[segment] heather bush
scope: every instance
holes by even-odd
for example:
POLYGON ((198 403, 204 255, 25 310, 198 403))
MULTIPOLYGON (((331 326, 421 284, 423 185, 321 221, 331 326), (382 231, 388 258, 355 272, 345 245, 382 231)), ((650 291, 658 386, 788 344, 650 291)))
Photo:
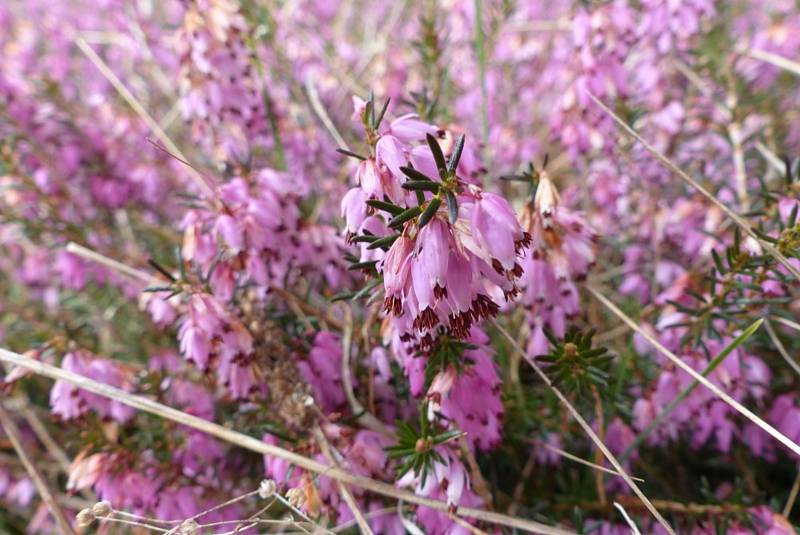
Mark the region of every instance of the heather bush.
POLYGON ((800 485, 800 51, 800 5, 792 0, 319 1, 153 0, 5 0, 0 9, 0 533, 254 534, 258 533, 475 534, 796 534, 800 485))

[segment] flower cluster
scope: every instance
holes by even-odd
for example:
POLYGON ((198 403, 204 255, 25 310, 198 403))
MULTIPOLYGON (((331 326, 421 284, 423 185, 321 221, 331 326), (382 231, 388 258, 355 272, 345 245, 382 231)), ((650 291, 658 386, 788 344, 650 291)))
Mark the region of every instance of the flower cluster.
POLYGON ((191 122, 195 137, 201 140, 215 140, 214 148, 225 150, 224 155, 237 155, 247 160, 247 143, 264 143, 269 131, 265 102, 262 95, 264 80, 258 76, 256 68, 257 57, 246 41, 249 33, 246 20, 237 3, 229 0, 190 1, 183 17, 183 25, 176 39, 181 60, 181 95, 180 106, 183 117, 191 122))
POLYGON ((257 365, 254 361, 253 344, 252 336, 244 324, 229 312, 221 302, 212 295, 196 293, 189 298, 186 314, 182 321, 178 333, 181 352, 204 372, 213 369, 220 383, 227 386, 232 396, 236 398, 246 398, 262 389, 257 380, 257 365))
POLYGON ((528 350, 534 355, 546 353, 548 344, 544 332, 545 327, 551 329, 556 336, 564 337, 567 321, 574 318, 579 312, 579 296, 575 283, 584 280, 595 260, 594 248, 598 237, 579 214, 562 205, 559 193, 548 173, 543 171, 539 175, 535 196, 522 215, 522 224, 531 237, 530 253, 526 256, 522 265, 523 275, 520 282, 523 289, 522 302, 528 311, 533 329, 528 350))
MULTIPOLYGON (((430 347, 439 328, 447 329, 459 338, 466 338, 473 325, 496 315, 503 304, 515 298, 519 291, 516 282, 522 273, 519 260, 525 247, 530 243, 530 235, 523 231, 507 201, 494 193, 486 191, 462 177, 470 177, 476 165, 466 146, 464 136, 444 147, 434 134, 438 129, 411 116, 404 116, 391 123, 389 132, 379 135, 374 145, 376 157, 363 160, 356 170, 357 186, 345 196, 342 206, 351 242, 365 236, 360 262, 377 260, 385 291, 384 310, 395 318, 394 325, 409 339, 430 347), (385 253, 373 253, 382 240, 391 245, 385 253), (381 238, 390 229, 397 232, 381 238)), ((444 141, 452 140, 453 134, 444 133, 444 141)))
MULTIPOLYGON (((132 417, 134 412, 131 408, 118 402, 82 390, 64 381, 56 381, 50 392, 50 404, 53 413, 61 418, 66 420, 80 417, 90 411, 97 413, 101 417, 108 418, 124 423, 132 417)), ((127 370, 122 366, 112 361, 91 355, 84 351, 76 351, 65 354, 61 365, 63 369, 115 387, 130 391, 132 386, 132 370, 127 370)))

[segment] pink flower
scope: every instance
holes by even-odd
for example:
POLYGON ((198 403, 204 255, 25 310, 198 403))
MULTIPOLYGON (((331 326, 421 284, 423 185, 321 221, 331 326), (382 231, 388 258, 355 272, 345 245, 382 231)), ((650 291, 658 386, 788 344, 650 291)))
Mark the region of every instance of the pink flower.
POLYGON ((540 350, 544 345, 542 329, 547 326, 558 336, 563 336, 566 320, 578 314, 579 310, 578 294, 574 283, 585 278, 594 261, 594 244, 597 238, 582 217, 560 204, 560 194, 546 172, 541 172, 534 200, 525 210, 522 217, 523 227, 527 229, 531 237, 530 253, 523 259, 520 282, 523 292, 522 300, 528 309, 533 327, 533 333, 537 338, 536 347, 540 350))
MULTIPOLYGON (((120 422, 125 422, 131 419, 134 413, 133 409, 117 401, 82 390, 64 381, 55 381, 50 393, 50 404, 53 413, 65 420, 78 418, 90 410, 97 412, 102 418, 110 418, 120 422)), ((65 370, 76 373, 105 384, 128 391, 132 391, 132 379, 131 372, 120 365, 109 360, 94 356, 85 351, 74 351, 66 354, 61 365, 65 370)))
POLYGON ((342 200, 341 207, 341 214, 346 223, 346 230, 348 234, 354 235, 360 230, 363 223, 367 216, 367 207, 366 202, 368 194, 366 189, 362 188, 351 188, 345 195, 342 200))
MULTIPOLYGON (((407 158, 401 142, 395 137, 391 135, 384 135, 378 140, 375 148, 377 164, 386 167, 396 181, 405 176, 400 169, 401 166, 405 166, 407 162, 407 158)), ((367 162, 362 162, 362 166, 367 162)))
MULTIPOLYGON (((359 163, 355 176, 356 183, 367 196, 380 199, 384 196, 383 182, 381 178, 381 172, 375 160, 370 158, 359 163)), ((386 192, 387 194, 392 192, 386 192)))
POLYGON ((426 134, 437 135, 439 131, 435 126, 420 120, 416 114, 406 114, 392 121, 389 127, 389 133, 407 144, 415 141, 422 142, 426 139, 426 134))
POLYGON ((341 379, 341 370, 342 348, 338 336, 330 332, 322 331, 315 336, 314 343, 306 361, 299 362, 297 366, 303 376, 314 390, 314 401, 321 409, 327 413, 333 412, 342 406, 346 401, 341 379))
POLYGON ((400 236, 392 245, 382 263, 382 271, 384 275, 384 285, 386 296, 384 302, 384 307, 387 312, 391 312, 400 316, 404 311, 403 304, 406 288, 409 282, 411 255, 414 245, 413 241, 404 236, 400 236))
POLYGON ((501 381, 497 373, 497 367, 492 358, 491 349, 487 346, 489 339, 479 328, 473 328, 469 342, 479 347, 464 352, 462 359, 468 363, 459 375, 452 378, 452 387, 441 396, 441 413, 449 419, 455 422, 455 427, 467 433, 466 440, 472 446, 486 451, 498 444, 501 438, 503 406, 500 396, 501 381))
POLYGON ((57 255, 55 263, 55 269, 62 278, 64 282, 64 286, 70 289, 77 290, 82 289, 86 282, 87 278, 86 269, 83 263, 78 257, 71 253, 64 251, 60 251, 57 255))

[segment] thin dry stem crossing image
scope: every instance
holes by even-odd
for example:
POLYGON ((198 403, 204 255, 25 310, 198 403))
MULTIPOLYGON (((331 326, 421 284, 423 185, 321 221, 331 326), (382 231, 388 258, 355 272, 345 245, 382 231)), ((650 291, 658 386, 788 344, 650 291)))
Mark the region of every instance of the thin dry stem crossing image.
POLYGON ((559 535, 797 535, 800 518, 800 202, 800 5, 793 0, 558 0, 550 2, 503 0, 199 0, 7 1, 0 4, 0 534, 261 534, 474 535, 532 533, 559 535))

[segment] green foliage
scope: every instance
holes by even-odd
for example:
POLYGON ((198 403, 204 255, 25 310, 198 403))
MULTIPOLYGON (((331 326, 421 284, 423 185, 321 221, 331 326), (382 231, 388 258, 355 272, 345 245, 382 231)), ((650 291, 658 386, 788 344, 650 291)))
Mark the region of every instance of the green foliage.
POLYGON ((423 406, 420 414, 418 431, 407 422, 396 421, 398 444, 385 448, 390 458, 395 459, 401 459, 402 463, 397 474, 398 479, 413 469, 414 475, 421 478, 422 485, 424 485, 428 475, 433 469, 435 463, 445 463, 444 459, 439 453, 435 451, 435 447, 446 443, 460 436, 461 432, 457 430, 446 430, 437 432, 428 419, 426 407, 423 406))
MULTIPOLYGON (((425 371, 426 385, 431 383, 436 374, 443 372, 452 366, 458 373, 462 372, 465 366, 472 363, 464 355, 465 351, 476 349, 477 346, 453 337, 446 333, 442 333, 438 338, 436 343, 432 349, 426 353, 427 358, 425 371)), ((416 358, 423 358, 419 354, 416 358)))
POLYGON ((583 334, 575 327, 568 331, 563 340, 558 340, 551 333, 545 332, 552 346, 551 352, 546 355, 538 355, 536 359, 549 365, 545 371, 550 378, 554 386, 562 385, 566 391, 574 391, 579 394, 589 391, 593 386, 605 388, 609 386, 609 379, 608 368, 615 356, 609 355, 606 347, 592 348, 593 329, 583 334))

